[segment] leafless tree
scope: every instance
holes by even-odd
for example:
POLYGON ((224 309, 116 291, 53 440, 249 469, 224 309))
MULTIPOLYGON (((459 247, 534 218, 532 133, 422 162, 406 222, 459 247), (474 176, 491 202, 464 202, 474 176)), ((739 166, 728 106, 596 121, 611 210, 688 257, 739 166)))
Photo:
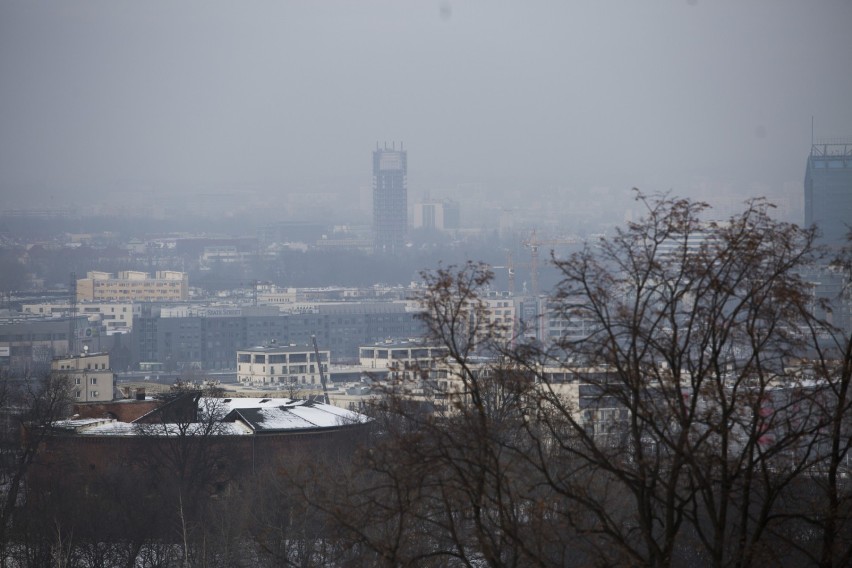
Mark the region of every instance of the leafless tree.
POLYGON ((9 441, 3 445, 2 490, 0 494, 0 562, 5 563, 10 543, 10 533, 21 505, 22 492, 47 430, 54 421, 67 417, 70 409, 70 382, 67 376, 48 373, 38 378, 24 377, 16 380, 6 376, 0 378, 0 406, 3 410, 6 423, 3 439, 9 441))
POLYGON ((814 259, 813 232, 772 220, 769 204, 757 199, 747 203, 745 211, 724 223, 702 222, 707 205, 663 196, 649 198, 640 194, 636 198, 648 208, 645 218, 568 258, 554 261, 563 276, 553 299, 563 318, 590 321, 588 335, 564 338, 553 352, 541 354, 553 364, 564 365, 567 357, 577 362, 572 380, 589 395, 569 398, 541 373, 542 395, 528 428, 538 450, 533 462, 558 496, 583 506, 588 512, 577 528, 596 537, 599 553, 619 562, 667 567, 686 558, 717 566, 778 562, 790 548, 768 537, 769 529, 779 522, 780 500, 785 488, 816 463, 815 435, 825 422, 814 404, 802 404, 803 384, 789 366, 810 347, 800 329, 807 321, 808 288, 796 272, 814 259), (589 471, 594 475, 596 490, 588 490, 589 471))
POLYGON ((806 381, 801 361, 813 348, 812 330, 825 328, 813 315, 809 285, 801 274, 818 256, 811 231, 773 220, 769 203, 756 199, 726 222, 706 222, 707 205, 669 197, 636 195, 647 208, 645 218, 564 260, 554 261, 563 278, 550 302, 563 319, 584 321, 586 334, 563 338, 544 350, 540 345, 507 341, 507 333, 491 320, 483 294, 491 279, 487 268, 473 264, 426 273, 423 318, 432 339, 446 347, 446 359, 424 373, 444 411, 420 414, 404 389, 391 389, 376 422, 381 435, 365 454, 344 495, 337 495, 335 517, 343 520, 351 539, 389 564, 426 564, 430 560, 493 565, 564 565, 571 562, 663 566, 690 563, 737 567, 806 559, 802 533, 791 529, 807 519, 790 503, 791 496, 826 465, 826 428, 839 422, 824 410, 847 408, 825 380, 806 381), (552 368, 561 369, 561 382, 552 381, 552 368), (350 519, 344 511, 361 511, 350 519))
POLYGON ((831 303, 842 312, 841 325, 837 326, 825 321, 809 321, 806 330, 813 347, 813 356, 802 361, 801 368, 809 379, 823 386, 812 400, 822 414, 825 423, 819 435, 819 461, 814 469, 816 473, 808 477, 793 501, 801 515, 794 518, 805 520, 799 527, 800 532, 818 535, 814 543, 803 543, 802 549, 807 553, 811 561, 823 567, 848 566, 852 561, 852 332, 849 328, 849 318, 852 311, 852 232, 847 243, 826 269, 842 280, 838 298, 826 298, 821 310, 831 312, 831 303))
POLYGON ((143 470, 148 477, 148 485, 168 506, 164 507, 165 519, 175 528, 171 537, 166 537, 166 542, 179 542, 182 546, 185 564, 189 564, 191 555, 203 553, 204 547, 199 548, 197 536, 204 534, 203 526, 206 519, 206 508, 210 503, 210 496, 224 489, 232 478, 232 472, 223 450, 222 442, 224 407, 221 399, 213 395, 219 394, 211 383, 207 385, 213 390, 193 390, 191 385, 179 383, 166 398, 165 403, 154 412, 138 422, 136 426, 140 437, 150 439, 145 455, 141 456, 143 470))

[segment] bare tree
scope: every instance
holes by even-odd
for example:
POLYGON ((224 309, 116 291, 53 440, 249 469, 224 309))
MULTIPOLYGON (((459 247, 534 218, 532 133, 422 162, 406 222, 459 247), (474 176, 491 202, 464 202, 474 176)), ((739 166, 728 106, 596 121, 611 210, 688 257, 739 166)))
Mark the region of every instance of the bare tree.
MULTIPOLYGON (((838 298, 826 298, 821 310, 830 312, 832 303, 842 311, 840 326, 823 321, 810 321, 806 329, 813 346, 813 357, 803 360, 802 368, 811 380, 823 385, 818 397, 811 397, 824 418, 825 425, 820 432, 818 461, 814 475, 809 476, 794 500, 804 521, 799 530, 808 534, 815 532, 819 535, 816 545, 802 547, 814 563, 823 567, 846 566, 852 563, 852 330, 849 319, 852 308, 852 247, 847 245, 823 272, 830 271, 842 281, 838 298)), ((852 232, 848 241, 852 245, 852 232)))
POLYGON ((189 564, 192 554, 199 554, 197 534, 203 535, 206 508, 210 503, 209 497, 224 488, 231 481, 233 472, 223 452, 221 435, 227 426, 222 422, 224 407, 221 399, 213 395, 219 394, 213 385, 209 385, 213 390, 193 390, 191 386, 179 382, 167 397, 164 404, 136 424, 140 436, 151 440, 145 455, 141 456, 143 469, 149 477, 149 484, 170 507, 165 508, 166 518, 174 529, 167 542, 179 542, 182 548, 185 564, 189 564))
POLYGON ((70 382, 67 376, 47 374, 39 378, 26 377, 16 380, 5 376, 0 378, 0 406, 3 410, 6 423, 4 438, 9 437, 3 449, 2 485, 3 489, 0 493, 0 562, 5 562, 10 540, 10 533, 21 504, 21 498, 27 477, 36 460, 45 435, 53 421, 68 417, 70 406, 70 382), (17 448, 14 441, 17 436, 18 441, 17 448))
POLYGON ((620 562, 666 566, 683 559, 683 555, 717 566, 777 562, 785 548, 767 538, 767 531, 775 523, 783 490, 815 462, 814 435, 823 424, 814 405, 800 405, 801 382, 789 365, 807 350, 808 340, 799 331, 807 319, 808 288, 796 271, 813 260, 813 232, 772 220, 769 205, 757 199, 748 203, 744 212, 723 223, 702 222, 707 205, 663 196, 636 198, 648 208, 645 218, 565 260, 554 260, 563 277, 553 299, 563 318, 590 322, 588 335, 563 338, 552 352, 541 355, 559 366, 577 360, 571 381, 588 395, 568 397, 542 373, 538 378, 544 388, 528 427, 539 454, 533 462, 559 497, 583 506, 590 514, 579 520, 579 531, 596 535, 600 553, 620 562), (598 490, 589 492, 587 471, 594 474, 598 490), (621 507, 612 507, 614 496, 621 500, 621 507))

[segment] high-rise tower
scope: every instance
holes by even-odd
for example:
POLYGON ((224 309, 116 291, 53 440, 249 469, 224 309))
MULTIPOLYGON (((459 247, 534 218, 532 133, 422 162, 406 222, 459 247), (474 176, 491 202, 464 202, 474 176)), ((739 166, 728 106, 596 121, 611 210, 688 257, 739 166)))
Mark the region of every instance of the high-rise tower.
POLYGON ((392 253, 399 252, 404 248, 407 229, 407 153, 401 147, 397 151, 394 144, 389 150, 386 144, 382 150, 378 147, 373 153, 373 225, 374 247, 378 253, 392 253))
POLYGON ((817 242, 837 248, 848 243, 847 236, 852 224, 852 142, 840 143, 839 142, 813 144, 808 159, 804 184, 805 202, 805 226, 816 224, 822 234, 817 242))

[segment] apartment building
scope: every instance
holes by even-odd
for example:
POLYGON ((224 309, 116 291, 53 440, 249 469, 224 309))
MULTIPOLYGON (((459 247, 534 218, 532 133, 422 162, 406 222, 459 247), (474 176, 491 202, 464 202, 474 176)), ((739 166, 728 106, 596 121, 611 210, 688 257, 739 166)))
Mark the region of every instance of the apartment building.
POLYGON ((359 348, 359 361, 362 368, 369 370, 374 369, 388 372, 388 380, 405 381, 420 379, 438 365, 442 365, 448 353, 446 347, 426 344, 420 341, 412 340, 408 341, 388 341, 359 348))
POLYGON ((91 271, 87 273, 87 278, 77 279, 76 294, 78 302, 108 301, 153 302, 186 301, 188 297, 188 275, 183 272, 165 270, 156 272, 153 278, 148 273, 137 271, 122 271, 115 276, 111 273, 91 271))
POLYGON ((293 384, 310 385, 321 384, 320 368, 327 375, 330 356, 329 350, 319 350, 319 362, 315 350, 309 345, 273 345, 254 347, 237 351, 237 381, 242 384, 267 385, 289 385, 293 384))
POLYGON ((112 400, 115 376, 109 365, 109 353, 91 353, 85 352, 79 355, 72 355, 55 358, 51 363, 51 373, 55 375, 65 375, 70 379, 72 399, 77 402, 103 402, 112 400))

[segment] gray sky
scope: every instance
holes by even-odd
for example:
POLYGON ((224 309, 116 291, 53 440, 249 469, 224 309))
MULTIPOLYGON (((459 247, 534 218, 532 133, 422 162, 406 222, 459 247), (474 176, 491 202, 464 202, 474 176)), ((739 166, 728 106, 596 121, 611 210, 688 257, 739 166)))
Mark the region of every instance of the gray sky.
POLYGON ((403 140, 409 152, 410 185, 425 190, 476 181, 521 194, 546 186, 670 189, 681 195, 702 184, 726 184, 738 191, 776 191, 802 182, 813 114, 818 137, 852 137, 852 2, 845 0, 664 0, 453 1, 296 0, 231 2, 151 1, 1 1, 0 6, 0 191, 6 204, 38 190, 65 199, 84 189, 74 200, 99 199, 103 190, 165 187, 176 194, 248 186, 278 191, 324 189, 350 191, 356 201, 359 184, 369 183, 371 151, 377 141, 403 140))

